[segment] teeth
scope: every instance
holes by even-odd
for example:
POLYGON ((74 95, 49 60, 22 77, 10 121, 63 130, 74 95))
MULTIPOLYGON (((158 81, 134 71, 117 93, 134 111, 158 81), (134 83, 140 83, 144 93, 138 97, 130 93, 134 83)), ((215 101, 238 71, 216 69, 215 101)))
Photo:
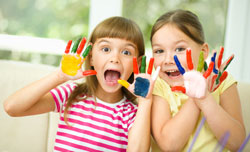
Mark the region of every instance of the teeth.
POLYGON ((170 71, 166 71, 170 73, 178 71, 179 70, 168 70, 170 71))

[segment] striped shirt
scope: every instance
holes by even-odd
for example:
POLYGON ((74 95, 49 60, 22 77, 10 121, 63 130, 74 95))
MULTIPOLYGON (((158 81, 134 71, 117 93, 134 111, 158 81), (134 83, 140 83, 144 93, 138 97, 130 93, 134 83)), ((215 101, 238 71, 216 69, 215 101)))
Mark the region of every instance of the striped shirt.
POLYGON ((68 121, 70 125, 69 127, 64 121, 64 111, 66 104, 67 99, 76 86, 76 83, 68 83, 55 88, 50 91, 55 101, 56 108, 55 111, 60 113, 60 120, 58 126, 55 142, 54 151, 89 151, 93 152, 108 151, 126 151, 127 146, 128 142, 128 131, 132 125, 134 121, 137 109, 138 107, 124 97, 122 100, 114 104, 112 104, 99 100, 101 99, 96 98, 96 103, 93 97, 89 97, 86 99, 79 99, 79 101, 72 104, 71 108, 69 108, 68 121))

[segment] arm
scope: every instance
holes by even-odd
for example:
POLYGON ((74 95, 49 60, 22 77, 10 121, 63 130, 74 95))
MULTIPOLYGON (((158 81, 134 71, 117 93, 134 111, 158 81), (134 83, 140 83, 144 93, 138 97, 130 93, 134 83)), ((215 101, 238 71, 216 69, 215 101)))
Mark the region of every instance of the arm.
POLYGON ((229 131, 230 135, 229 139, 228 139, 226 147, 232 151, 236 151, 240 146, 243 142, 245 138, 245 130, 242 116, 241 109, 240 101, 237 89, 236 84, 233 84, 233 85, 223 92, 220 97, 220 105, 218 105, 212 95, 210 94, 203 99, 200 99, 203 101, 198 101, 196 102, 197 104, 200 108, 206 118, 207 122, 209 125, 214 134, 219 141, 225 133, 225 132, 229 131))
POLYGON ((6 112, 11 116, 25 116, 30 115, 39 114, 52 111, 55 109, 55 104, 52 96, 49 92, 50 90, 54 88, 58 85, 64 82, 66 82, 66 79, 59 74, 59 71, 57 71, 35 82, 34 82, 27 86, 19 90, 7 98, 4 103, 4 107, 6 112))
POLYGON ((198 108, 195 104, 193 100, 189 99, 187 101, 182 107, 178 113, 173 117, 172 118, 171 113, 169 105, 167 101, 161 97, 157 96, 153 96, 152 115, 152 129, 153 135, 156 141, 160 148, 164 151, 180 151, 184 146, 187 142, 194 129, 198 119, 200 112, 198 108))
POLYGON ((87 39, 83 38, 80 44, 80 39, 75 43, 70 54, 69 52, 71 47, 72 41, 69 41, 66 47, 65 53, 62 58, 60 70, 59 70, 21 89, 16 92, 12 95, 8 97, 4 103, 5 110, 9 115, 14 116, 23 116, 30 115, 39 114, 55 110, 55 104, 52 96, 49 91, 59 85, 69 80, 75 80, 84 77, 84 76, 96 74, 95 71, 88 71, 82 72, 81 67, 85 59, 91 48, 91 45, 88 46, 82 54, 83 48, 87 39))
POLYGON ((151 115, 151 111, 152 99, 147 99, 139 97, 138 100, 139 100, 138 109, 136 115, 135 121, 134 121, 133 125, 129 131, 128 140, 128 146, 127 151, 132 151, 148 152, 150 148, 150 142, 151 138, 150 131, 151 115))

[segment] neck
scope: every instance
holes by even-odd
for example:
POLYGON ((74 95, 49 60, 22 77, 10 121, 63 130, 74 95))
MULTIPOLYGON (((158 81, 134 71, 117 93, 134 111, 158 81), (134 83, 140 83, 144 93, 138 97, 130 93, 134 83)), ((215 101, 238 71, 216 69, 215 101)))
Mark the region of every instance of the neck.
POLYGON ((101 86, 98 86, 95 93, 95 96, 101 100, 108 103, 115 103, 120 101, 123 97, 123 93, 121 88, 119 89, 115 92, 107 92, 104 90, 103 89, 101 86))

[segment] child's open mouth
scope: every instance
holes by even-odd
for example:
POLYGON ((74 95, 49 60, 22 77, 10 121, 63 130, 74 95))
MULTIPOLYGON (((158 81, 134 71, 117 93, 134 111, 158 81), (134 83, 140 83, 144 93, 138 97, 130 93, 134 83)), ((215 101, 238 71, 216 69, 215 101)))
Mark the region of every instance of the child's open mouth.
POLYGON ((166 74, 170 77, 177 77, 181 75, 181 73, 177 70, 168 70, 170 71, 165 71, 166 74))
POLYGON ((104 74, 105 80, 108 85, 112 86, 118 84, 117 80, 119 80, 121 75, 119 71, 113 70, 106 70, 104 74))

